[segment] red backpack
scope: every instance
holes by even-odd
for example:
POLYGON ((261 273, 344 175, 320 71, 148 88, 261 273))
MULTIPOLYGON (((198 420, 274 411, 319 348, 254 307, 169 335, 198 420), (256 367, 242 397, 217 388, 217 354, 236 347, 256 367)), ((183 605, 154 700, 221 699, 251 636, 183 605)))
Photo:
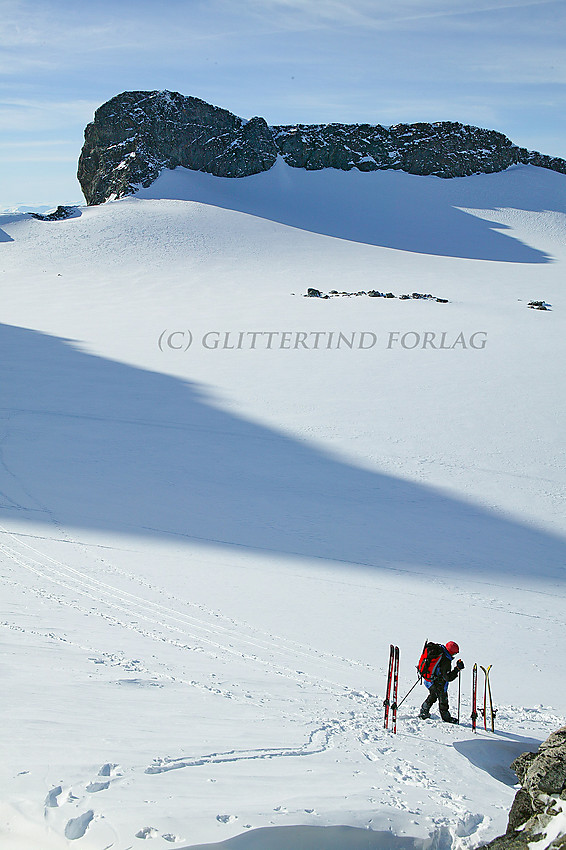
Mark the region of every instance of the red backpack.
POLYGON ((430 683, 432 680, 439 663, 444 655, 444 650, 442 646, 436 643, 426 641, 422 653, 417 666, 418 673, 425 682, 430 683))

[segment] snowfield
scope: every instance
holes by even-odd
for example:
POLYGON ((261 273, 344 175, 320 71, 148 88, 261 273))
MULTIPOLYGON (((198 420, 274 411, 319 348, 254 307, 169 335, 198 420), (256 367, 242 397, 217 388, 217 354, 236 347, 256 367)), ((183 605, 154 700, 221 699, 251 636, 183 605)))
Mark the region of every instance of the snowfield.
MULTIPOLYGON (((118 849, 219 846, 228 850, 358 850, 470 850, 504 831, 517 780, 508 765, 566 722, 565 528, 566 176, 529 166, 451 181, 393 172, 307 172, 278 162, 269 173, 231 180, 176 168, 134 196, 88 209, 69 221, 43 222, 21 214, 0 215, 1 356, 0 445, 1 700, 0 843, 2 850, 118 849), (417 719, 425 688, 417 685, 400 709, 397 736, 383 729, 383 695, 390 642, 401 646, 400 696, 416 682, 415 666, 425 639, 459 642, 463 661, 460 726, 417 719), (491 665, 497 731, 470 730, 472 663, 491 665), (309 286, 324 292, 423 293, 449 300, 352 297, 304 298, 309 286), (546 312, 526 307, 533 299, 550 305, 546 312)), ((458 682, 449 686, 452 712, 457 708, 458 682)))

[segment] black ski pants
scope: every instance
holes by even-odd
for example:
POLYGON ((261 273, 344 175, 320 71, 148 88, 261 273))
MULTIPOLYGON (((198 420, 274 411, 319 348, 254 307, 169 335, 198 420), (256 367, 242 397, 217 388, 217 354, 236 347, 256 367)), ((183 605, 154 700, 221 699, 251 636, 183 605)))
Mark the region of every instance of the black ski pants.
POLYGON ((450 715, 448 697, 448 693, 443 680, 436 680, 431 686, 427 697, 421 707, 421 715, 428 715, 433 705, 438 699, 440 715, 443 720, 450 720, 450 715))

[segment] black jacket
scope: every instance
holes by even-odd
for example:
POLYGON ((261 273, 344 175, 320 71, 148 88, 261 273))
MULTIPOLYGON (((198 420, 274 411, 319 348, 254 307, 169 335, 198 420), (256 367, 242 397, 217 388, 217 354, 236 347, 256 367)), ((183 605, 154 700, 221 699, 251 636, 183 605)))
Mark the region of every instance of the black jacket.
POLYGON ((452 657, 443 646, 443 655, 435 670, 433 680, 439 680, 446 683, 446 684, 453 681, 457 678, 459 670, 456 666, 452 671, 452 657))

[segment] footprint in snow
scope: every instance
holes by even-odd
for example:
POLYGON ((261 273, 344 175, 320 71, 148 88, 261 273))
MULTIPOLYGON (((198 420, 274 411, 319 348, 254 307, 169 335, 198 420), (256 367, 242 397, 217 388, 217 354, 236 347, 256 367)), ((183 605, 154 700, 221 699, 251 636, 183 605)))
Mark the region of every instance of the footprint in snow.
POLYGON ((109 777, 113 777, 121 774, 118 764, 112 763, 105 763, 100 769, 98 773, 99 776, 109 777))
POLYGON ((155 828, 147 826, 139 830, 135 835, 136 838, 141 839, 155 838, 159 835, 159 831, 155 828))
POLYGON ((59 805, 58 799, 57 799, 62 792, 62 787, 59 785, 50 790, 47 795, 45 801, 44 805, 47 807, 58 807, 59 805))
POLYGON ((82 838, 85 834, 94 816, 93 810, 89 810, 78 817, 69 820, 65 827, 64 833, 66 838, 70 840, 74 840, 82 838))
POLYGON ((216 820, 222 823, 231 823, 238 819, 236 815, 226 814, 220 814, 216 816, 216 820))
POLYGON ((93 782, 89 783, 86 787, 86 791, 90 793, 94 793, 109 789, 110 781, 104 781, 102 782, 93 782))
POLYGON ((472 835, 484 821, 484 815, 478 814, 466 813, 463 817, 458 820, 455 832, 458 837, 467 837, 472 835))

